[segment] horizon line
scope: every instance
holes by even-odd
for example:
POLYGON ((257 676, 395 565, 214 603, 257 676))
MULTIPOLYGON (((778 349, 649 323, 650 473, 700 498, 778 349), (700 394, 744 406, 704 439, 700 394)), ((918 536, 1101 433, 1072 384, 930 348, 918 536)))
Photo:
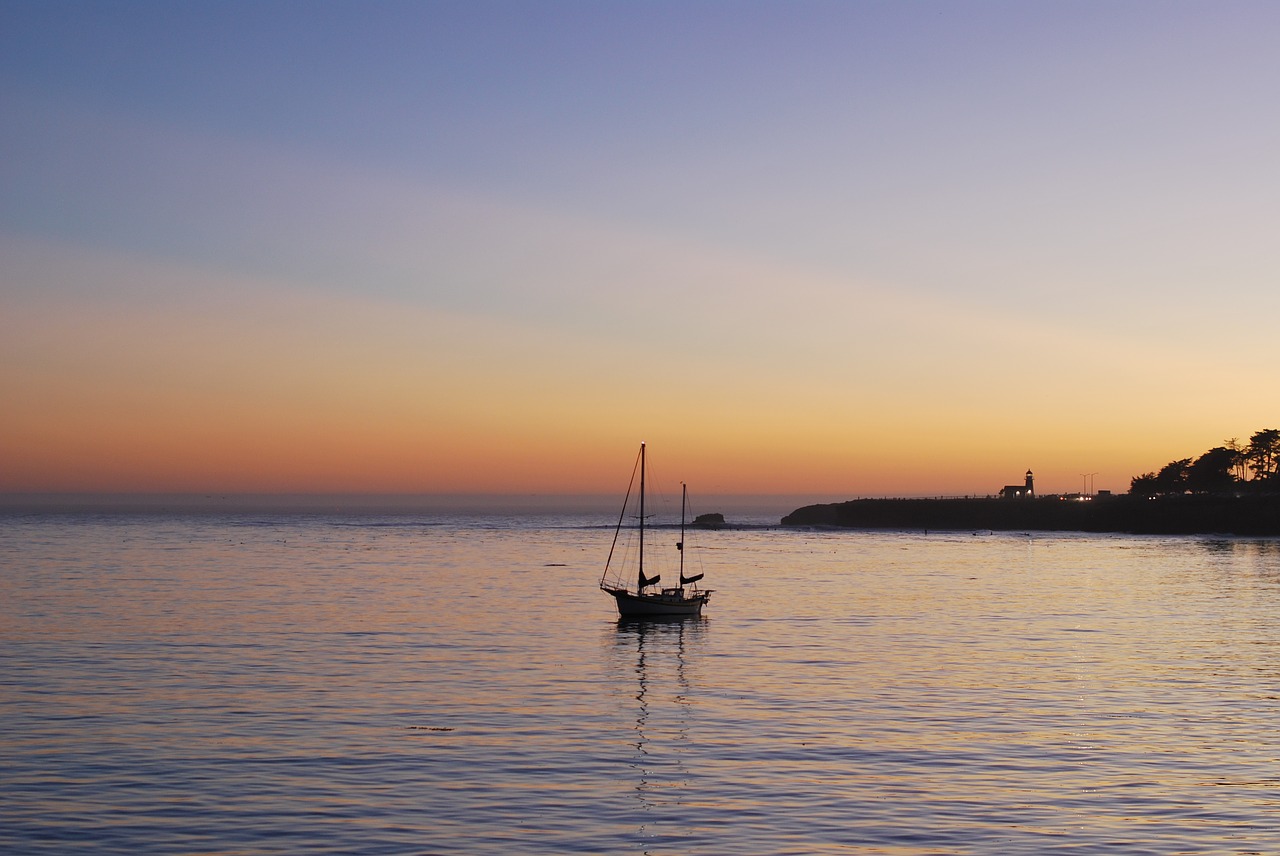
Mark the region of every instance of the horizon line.
MULTIPOLYGON (((616 512, 619 500, 617 492, 424 492, 214 491, 0 491, 0 513, 212 512, 344 512, 421 513, 428 512, 547 513, 583 513, 616 512)), ((708 493, 696 495, 696 513, 785 514, 802 506, 871 498, 927 498, 916 494, 866 496, 824 493, 708 493)))

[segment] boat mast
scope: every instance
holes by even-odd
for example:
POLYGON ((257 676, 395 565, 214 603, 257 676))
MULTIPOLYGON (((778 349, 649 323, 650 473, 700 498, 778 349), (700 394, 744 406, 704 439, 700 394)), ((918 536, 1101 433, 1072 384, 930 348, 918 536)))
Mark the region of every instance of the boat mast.
POLYGON ((644 556, 645 488, 645 444, 642 440, 640 455, 640 481, 639 504, 639 565, 637 594, 642 593, 646 583, 643 560, 644 556))
POLYGON ((683 592, 684 580, 684 549, 687 494, 687 484, 683 483, 682 484, 681 530, 679 542, 677 544, 679 555, 679 565, 680 587, 683 592))

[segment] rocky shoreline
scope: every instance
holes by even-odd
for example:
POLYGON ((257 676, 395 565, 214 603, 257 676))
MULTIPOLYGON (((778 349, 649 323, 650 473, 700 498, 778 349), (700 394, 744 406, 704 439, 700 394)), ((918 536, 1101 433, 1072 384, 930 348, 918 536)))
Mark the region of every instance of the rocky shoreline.
POLYGON ((1125 495, 1083 501, 1054 498, 1022 499, 865 499, 836 503, 811 505, 797 509, 781 519, 782 526, 878 529, 997 530, 1020 530, 1111 532, 1142 534, 1213 534, 1255 536, 1280 536, 1280 494, 1256 495, 1191 495, 1148 498, 1125 495))

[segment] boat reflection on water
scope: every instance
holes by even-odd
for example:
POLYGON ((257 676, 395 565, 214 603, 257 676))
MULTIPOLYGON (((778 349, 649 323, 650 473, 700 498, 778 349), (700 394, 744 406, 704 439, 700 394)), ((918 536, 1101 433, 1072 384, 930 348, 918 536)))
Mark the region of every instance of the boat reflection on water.
POLYGON ((618 619, 614 643, 615 661, 622 673, 628 658, 633 664, 635 700, 634 752, 629 764, 636 774, 635 794, 642 812, 639 831, 646 838, 652 838, 659 826, 677 822, 679 808, 684 804, 690 781, 685 759, 690 747, 690 733, 694 723, 693 696, 696 692, 702 642, 708 622, 699 617, 671 617, 660 619, 618 619))

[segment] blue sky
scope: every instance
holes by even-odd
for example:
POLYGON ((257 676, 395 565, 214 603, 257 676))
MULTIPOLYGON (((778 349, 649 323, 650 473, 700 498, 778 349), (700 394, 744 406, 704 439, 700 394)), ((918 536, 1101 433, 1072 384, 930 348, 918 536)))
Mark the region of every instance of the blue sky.
MULTIPOLYGON (((714 373, 718 386, 675 396, 696 428, 668 433, 729 489, 971 492, 1034 466, 1067 481, 1102 467, 1119 490, 1131 475, 1274 423, 1273 379, 1280 352, 1263 319, 1276 317, 1280 118, 1270 105, 1280 72, 1280 5, 1256 3, 1 3, 0 59, 3 292, 12 337, 3 380, 22 417, 4 445, 33 462, 10 487, 117 487, 109 468, 79 485, 67 463, 117 455, 135 439, 81 440, 27 455, 58 387, 59 412, 120 422, 86 396, 108 372, 159 425, 178 407, 148 366, 167 360, 205 378, 227 419, 228 456, 270 457, 247 426, 288 388, 318 390, 279 418, 280 433, 368 406, 371 421, 404 421, 474 471, 493 463, 472 442, 521 436, 493 465, 541 459, 585 474, 564 488, 585 488, 647 418, 612 396, 603 365, 630 364, 653 378, 714 373), (75 311, 119 321, 91 358, 75 311), (440 402, 438 411, 397 411, 407 391, 440 402), (216 342, 236 342, 259 359, 230 366, 216 342), (732 475, 768 453, 766 485, 732 475), (401 380, 370 402, 367 390, 390 374, 401 380), (207 340, 180 333, 203 317, 207 340)), ((416 457, 416 479, 363 480, 327 465, 331 452, 280 471, 269 487, 456 489, 463 471, 416 457)), ((199 487, 210 473, 174 473, 183 440, 145 485, 199 487)), ((640 392, 661 400, 663 385, 646 379, 640 392)), ((493 475, 484 489, 520 488, 493 475)), ((352 447, 375 442, 352 427, 352 447)))

